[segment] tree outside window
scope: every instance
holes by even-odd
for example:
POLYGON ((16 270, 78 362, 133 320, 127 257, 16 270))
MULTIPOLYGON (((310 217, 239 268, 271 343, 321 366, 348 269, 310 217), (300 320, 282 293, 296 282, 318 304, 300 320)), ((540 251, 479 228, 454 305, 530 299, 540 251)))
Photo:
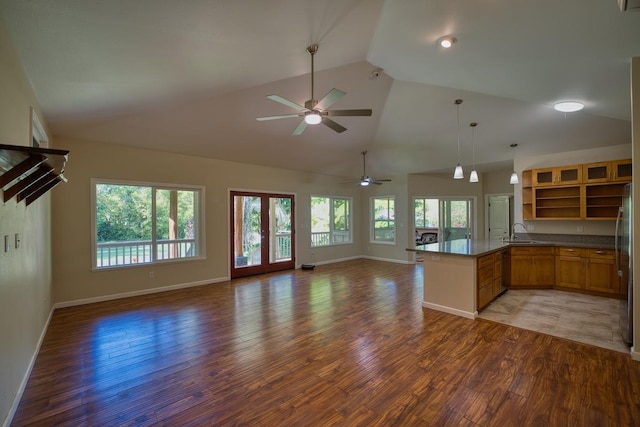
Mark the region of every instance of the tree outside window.
POLYGON ((347 198, 337 198, 325 196, 311 196, 311 247, 328 246, 328 245, 350 243, 352 242, 351 227, 351 216, 350 211, 351 199, 347 198))
POLYGON ((395 243, 395 201, 394 197, 374 197, 371 204, 372 208, 372 242, 389 243, 395 243))

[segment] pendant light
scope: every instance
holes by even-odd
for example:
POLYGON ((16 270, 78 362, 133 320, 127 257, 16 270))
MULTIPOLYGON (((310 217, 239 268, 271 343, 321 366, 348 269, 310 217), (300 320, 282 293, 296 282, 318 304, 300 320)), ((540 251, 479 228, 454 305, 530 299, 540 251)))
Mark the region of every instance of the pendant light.
POLYGON ((463 102, 462 99, 456 99, 455 104, 457 107, 457 143, 458 159, 458 163, 455 169, 454 174, 454 179, 463 179, 464 175, 462 167, 460 164, 460 123, 459 116, 460 104, 463 102))
MULTIPOLYGON (((515 170, 515 163, 514 165, 514 169, 511 175, 510 180, 510 184, 514 184, 513 185, 520 183, 519 182, 518 176, 515 170)), ((514 164, 515 162, 515 148, 519 145, 514 143, 515 144, 510 144, 510 147, 514 149, 513 162, 514 164)))
POLYGON ((472 170, 470 174, 470 177, 469 182, 473 183, 477 183, 479 181, 477 172, 475 168, 475 148, 474 135, 475 127, 479 124, 475 122, 471 122, 473 123, 470 123, 471 130, 472 146, 472 170))

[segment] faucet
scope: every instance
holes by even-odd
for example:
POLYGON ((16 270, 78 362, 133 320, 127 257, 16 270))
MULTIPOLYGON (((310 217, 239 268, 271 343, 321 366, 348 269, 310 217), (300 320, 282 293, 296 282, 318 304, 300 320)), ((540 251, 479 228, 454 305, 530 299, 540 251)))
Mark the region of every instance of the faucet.
POLYGON ((515 229, 517 225, 521 225, 525 232, 527 232, 526 227, 523 223, 518 222, 514 222, 512 226, 512 231, 511 235, 510 240, 515 240, 516 238, 515 233, 515 229))

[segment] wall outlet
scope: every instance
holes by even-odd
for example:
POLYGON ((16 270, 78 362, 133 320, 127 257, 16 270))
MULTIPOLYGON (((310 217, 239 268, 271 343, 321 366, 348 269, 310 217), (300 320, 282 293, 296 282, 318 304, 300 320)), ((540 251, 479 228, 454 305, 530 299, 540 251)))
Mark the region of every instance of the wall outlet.
POLYGON ((578 225, 577 228, 577 232, 580 233, 584 232, 584 227, 582 225, 578 225))
POLYGON ((529 231, 534 231, 535 229, 535 228, 534 224, 527 224, 526 226, 526 230, 529 231))
POLYGON ((154 271, 150 271, 148 274, 149 279, 154 279, 155 277, 155 273, 154 271))

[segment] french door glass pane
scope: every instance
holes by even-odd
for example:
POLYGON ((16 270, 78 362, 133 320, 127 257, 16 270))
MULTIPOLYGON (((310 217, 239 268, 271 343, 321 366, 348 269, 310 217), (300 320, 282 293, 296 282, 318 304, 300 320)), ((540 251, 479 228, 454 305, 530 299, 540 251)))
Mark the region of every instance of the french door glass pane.
POLYGON ((470 200, 441 200, 441 208, 440 210, 441 222, 443 230, 443 240, 448 241, 448 240, 465 239, 471 237, 470 222, 470 213, 471 211, 470 200))
POLYGON ((270 254, 270 263, 286 261, 290 261, 292 256, 291 251, 292 223, 291 198, 270 197, 270 220, 271 224, 270 231, 271 235, 270 254))
POLYGON ((235 267, 247 267, 261 264, 261 240, 262 236, 261 201, 261 197, 251 196, 234 196, 234 202, 235 228, 234 232, 235 244, 235 267))

